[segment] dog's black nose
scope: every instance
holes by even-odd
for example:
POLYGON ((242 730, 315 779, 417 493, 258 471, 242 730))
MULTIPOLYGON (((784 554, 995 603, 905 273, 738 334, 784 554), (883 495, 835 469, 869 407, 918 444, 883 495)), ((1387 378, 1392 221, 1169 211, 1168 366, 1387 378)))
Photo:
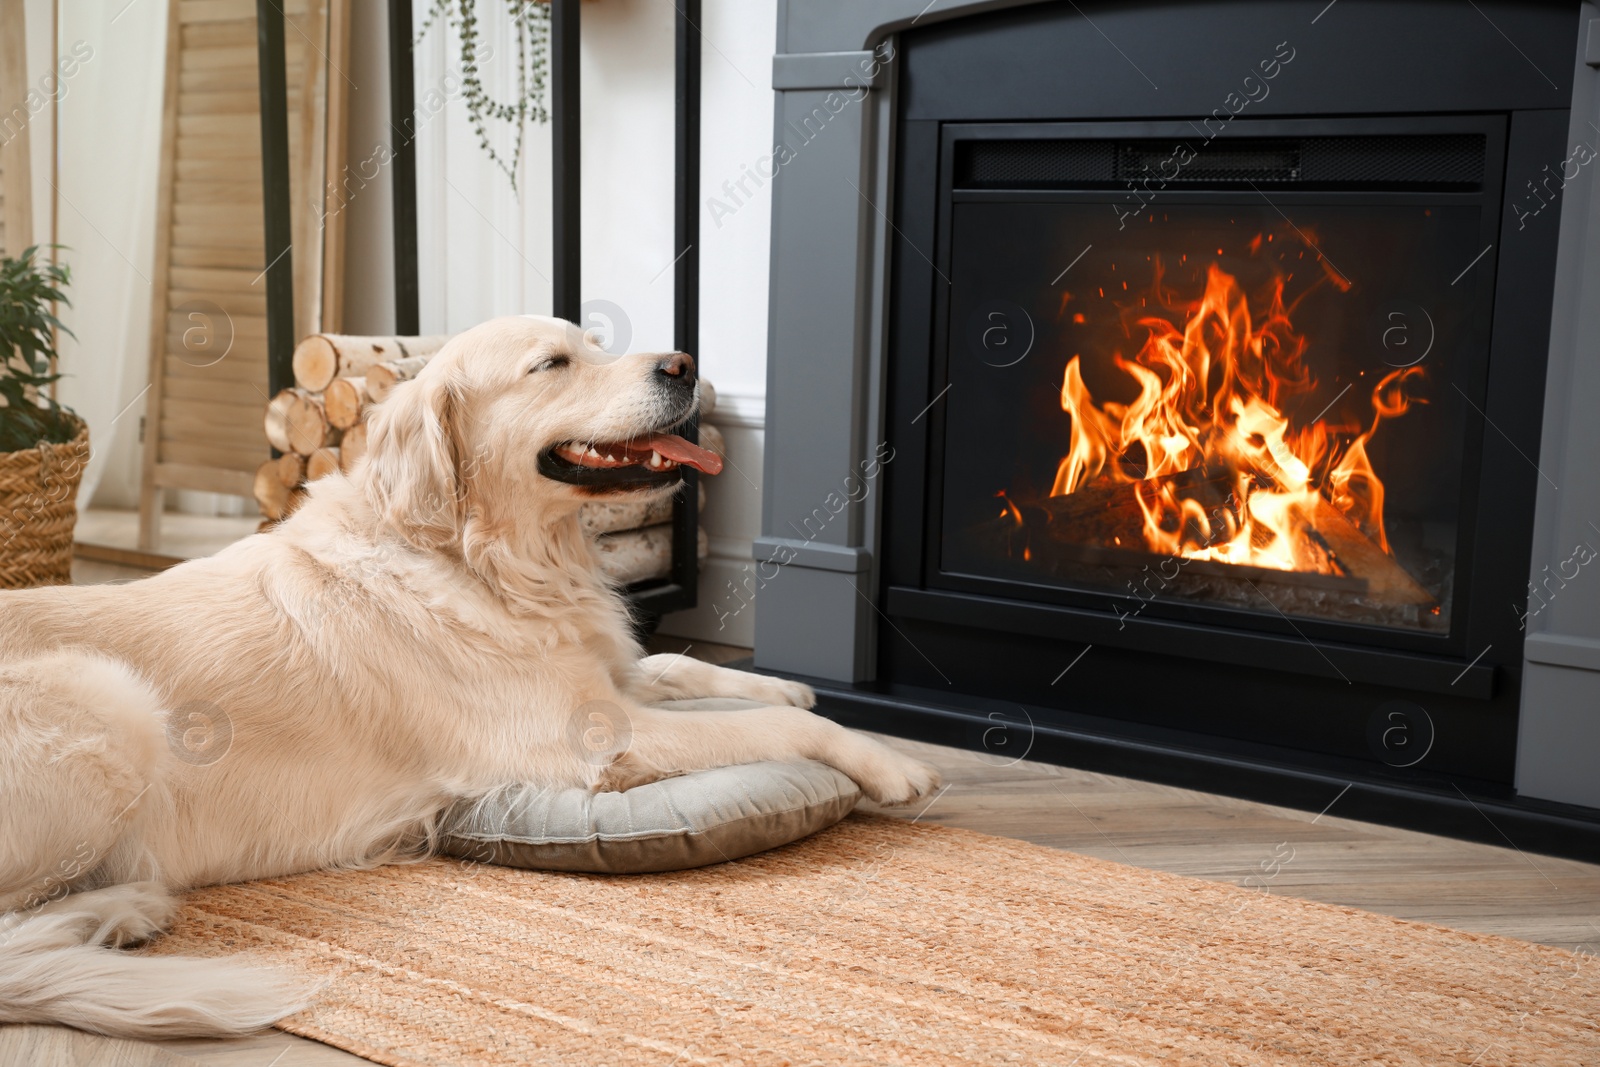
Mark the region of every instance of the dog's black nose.
POLYGON ((657 366, 657 373, 667 378, 666 384, 680 388, 688 388, 693 386, 698 378, 694 359, 689 354, 678 352, 666 356, 657 366))

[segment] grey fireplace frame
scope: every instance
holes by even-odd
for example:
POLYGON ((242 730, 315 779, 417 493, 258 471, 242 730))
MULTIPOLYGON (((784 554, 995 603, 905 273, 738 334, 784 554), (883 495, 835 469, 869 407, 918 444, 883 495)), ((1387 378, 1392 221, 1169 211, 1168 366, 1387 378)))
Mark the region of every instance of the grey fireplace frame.
MULTIPOLYGON (((1540 580, 1568 559, 1578 538, 1600 547, 1600 382, 1600 360, 1593 341, 1600 333, 1600 182, 1589 174, 1569 183, 1563 194, 1540 463, 1542 472, 1535 518, 1532 577, 1540 580)), ((1600 808, 1600 577, 1600 573, 1579 573, 1573 593, 1555 596, 1529 623, 1525 645, 1516 782, 1520 794, 1600 808)), ((1600 145, 1600 6, 1585 1, 1582 11, 1568 144, 1600 145)), ((1587 566, 1600 569, 1599 559, 1587 566)))
MULTIPOLYGON (((848 684, 871 679, 883 615, 876 602, 879 529, 877 474, 894 455, 883 429, 886 352, 886 261, 891 250, 890 197, 896 91, 895 36, 906 28, 1042 0, 981 0, 929 4, 924 0, 779 0, 777 46, 773 67, 776 145, 786 147, 774 166, 765 467, 761 536, 757 542, 756 667, 848 684)), ((1600 185, 1586 170, 1563 194, 1532 572, 1541 579, 1568 559, 1580 534, 1600 545, 1600 472, 1600 360, 1583 343, 1600 335, 1600 185)), ((1570 595, 1555 597, 1528 622, 1516 782, 1521 795, 1600 808, 1600 574, 1582 573, 1570 595)), ((1569 140, 1596 146, 1600 115, 1600 7, 1583 0, 1569 140)))

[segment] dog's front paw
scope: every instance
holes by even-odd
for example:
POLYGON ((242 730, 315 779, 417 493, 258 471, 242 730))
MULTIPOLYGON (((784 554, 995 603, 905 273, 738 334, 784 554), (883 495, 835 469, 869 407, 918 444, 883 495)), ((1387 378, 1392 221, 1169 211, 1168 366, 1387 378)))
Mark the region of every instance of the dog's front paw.
POLYGON ((671 776, 650 765, 633 753, 624 752, 619 754, 609 763, 598 769, 590 788, 592 793, 621 792, 671 776))
POLYGON ((856 782, 866 796, 875 802, 886 805, 902 805, 932 794, 941 784, 941 774, 932 766, 875 742, 869 742, 875 750, 865 759, 857 761, 852 769, 846 771, 856 782))
POLYGON ((780 678, 762 678, 751 698, 767 704, 777 706, 791 706, 809 710, 815 707, 817 700, 815 692, 809 685, 780 678))

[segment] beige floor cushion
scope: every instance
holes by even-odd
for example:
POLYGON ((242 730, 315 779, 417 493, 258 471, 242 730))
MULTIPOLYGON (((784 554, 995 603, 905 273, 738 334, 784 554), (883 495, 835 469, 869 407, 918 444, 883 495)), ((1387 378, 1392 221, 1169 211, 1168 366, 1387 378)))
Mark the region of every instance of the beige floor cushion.
POLYGON ((834 824, 850 812, 861 795, 855 784, 839 771, 816 761, 756 763, 712 769, 663 780, 620 792, 594 794, 585 789, 543 790, 528 786, 505 787, 476 802, 460 805, 446 816, 441 847, 446 854, 481 862, 537 869, 621 874, 680 870, 731 860, 787 844, 834 824))

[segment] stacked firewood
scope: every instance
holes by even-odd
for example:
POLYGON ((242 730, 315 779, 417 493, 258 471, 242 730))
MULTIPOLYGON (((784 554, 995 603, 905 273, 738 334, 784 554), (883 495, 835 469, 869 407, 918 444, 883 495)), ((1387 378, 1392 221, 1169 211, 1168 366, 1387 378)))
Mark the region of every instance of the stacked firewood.
POLYGON ((266 407, 264 427, 267 440, 282 456, 260 466, 255 477, 255 496, 265 519, 278 521, 293 511, 304 493, 304 484, 336 471, 348 473, 366 452, 366 418, 372 404, 382 401, 399 383, 414 377, 449 337, 363 337, 315 333, 298 343, 293 358, 295 386, 277 393, 266 407))
MULTIPOLYGON (((307 483, 337 473, 349 473, 366 453, 368 415, 399 385, 414 378, 447 340, 447 336, 375 337, 317 334, 300 341, 293 358, 295 385, 274 396, 265 410, 264 427, 269 444, 282 455, 263 464, 256 472, 254 490, 266 527, 292 514, 305 496, 307 483)), ((647 503, 633 500, 597 501, 584 505, 579 519, 585 531, 597 539, 603 570, 618 582, 634 582, 663 577, 671 570, 672 506, 671 498, 647 503)), ((727 452, 721 432, 703 421, 715 411, 715 389, 702 379, 702 420, 699 443, 722 456, 727 452)), ((704 528, 698 530, 698 554, 703 560, 708 550, 704 528)), ((701 484, 697 509, 704 507, 705 489, 701 484)))

